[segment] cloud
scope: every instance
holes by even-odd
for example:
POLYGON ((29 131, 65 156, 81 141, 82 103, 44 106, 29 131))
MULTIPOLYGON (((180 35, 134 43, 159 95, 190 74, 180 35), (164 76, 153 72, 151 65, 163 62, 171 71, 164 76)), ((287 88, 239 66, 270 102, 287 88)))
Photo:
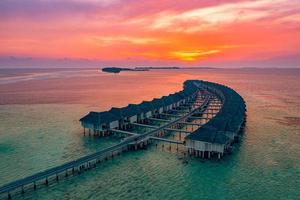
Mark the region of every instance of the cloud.
POLYGON ((109 12, 109 8, 114 5, 118 5, 119 0, 0 0, 0 17, 3 19, 16 19, 21 18, 25 20, 29 19, 37 21, 42 20, 56 20, 57 18, 87 15, 90 13, 103 12, 109 12))
POLYGON ((258 57, 268 58, 273 56, 274 52, 282 52, 282 54, 292 54, 298 52, 300 31, 299 18, 300 2, 296 0, 194 0, 187 1, 167 0, 154 1, 144 0, 0 0, 0 55, 13 55, 27 57, 44 57, 59 58, 63 57, 108 60, 125 60, 129 57, 133 60, 142 60, 168 62, 185 62, 189 64, 200 61, 216 59, 223 60, 237 60, 248 57, 256 53, 258 57))
POLYGON ((118 36, 92 36, 89 40, 92 42, 98 43, 104 46, 115 45, 122 43, 129 43, 139 45, 145 45, 155 43, 160 43, 163 42, 158 39, 159 38, 149 37, 138 37, 126 36, 122 36, 116 35, 118 36))
POLYGON ((195 51, 179 51, 171 52, 170 55, 183 61, 195 61, 201 59, 201 58, 206 56, 220 53, 221 51, 217 49, 212 49, 214 50, 200 51, 201 50, 195 51))
POLYGON ((239 3, 230 3, 213 6, 210 7, 198 8, 181 12, 176 12, 168 11, 159 13, 153 22, 150 28, 155 29, 167 29, 170 31, 174 31, 191 33, 201 31, 206 31, 212 29, 216 30, 221 27, 237 23, 242 23, 256 21, 268 17, 276 15, 290 11, 295 10, 294 6, 299 5, 299 2, 289 2, 286 0, 258 0, 256 1, 243 1, 239 3))

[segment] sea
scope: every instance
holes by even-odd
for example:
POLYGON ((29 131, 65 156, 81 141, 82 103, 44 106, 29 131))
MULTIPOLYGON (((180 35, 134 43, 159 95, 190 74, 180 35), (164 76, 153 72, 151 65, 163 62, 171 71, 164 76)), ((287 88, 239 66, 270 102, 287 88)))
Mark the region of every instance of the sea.
POLYGON ((78 120, 90 111, 104 111, 114 107, 122 107, 132 103, 138 103, 182 90, 183 81, 191 79, 205 80, 227 85, 238 92, 245 99, 247 107, 246 127, 240 142, 234 146, 233 153, 220 160, 201 160, 194 157, 187 162, 182 162, 177 151, 169 151, 165 148, 152 146, 147 149, 123 154, 100 164, 95 168, 77 176, 70 176, 48 186, 44 186, 35 191, 29 190, 23 195, 13 196, 13 199, 105 199, 109 200, 140 199, 161 199, 248 200, 293 200, 300 199, 300 69, 259 69, 255 68, 235 69, 192 69, 156 70, 136 72, 132 71, 116 74, 104 73, 95 68, 65 69, 32 69, 0 69, 0 185, 19 179, 95 152, 120 142, 120 136, 102 137, 83 136, 83 129, 78 120))

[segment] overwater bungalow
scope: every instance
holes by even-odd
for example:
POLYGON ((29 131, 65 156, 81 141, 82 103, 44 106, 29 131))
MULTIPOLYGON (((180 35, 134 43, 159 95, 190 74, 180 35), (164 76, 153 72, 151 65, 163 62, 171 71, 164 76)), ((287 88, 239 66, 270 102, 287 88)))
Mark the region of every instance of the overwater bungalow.
POLYGON ((175 107, 175 108, 181 105, 184 100, 182 99, 186 97, 179 94, 181 93, 177 92, 175 93, 170 95, 173 99, 174 100, 173 103, 173 107, 175 107))
POLYGON ((126 119, 122 116, 122 112, 121 108, 112 107, 108 112, 115 116, 116 116, 117 120, 118 118, 119 127, 117 128, 122 129, 126 129, 128 123, 127 123, 126 119))
POLYGON ((137 105, 139 107, 140 113, 138 116, 138 122, 143 122, 146 121, 144 120, 153 116, 154 108, 151 102, 149 101, 143 101, 142 103, 137 105))
POLYGON ((158 98, 156 98, 151 101, 151 102, 154 109, 153 112, 152 110, 154 116, 158 116, 159 114, 163 113, 165 105, 162 99, 158 98))
POLYGON ((129 128, 131 123, 133 123, 137 122, 138 118, 138 116, 140 113, 140 111, 137 105, 131 104, 128 105, 128 106, 121 108, 113 108, 108 112, 112 112, 110 113, 120 116, 121 118, 122 129, 126 129, 129 128))
POLYGON ((188 148, 188 152, 191 154, 195 155, 197 157, 205 157, 210 158, 212 153, 217 153, 219 158, 223 156, 223 154, 230 146, 231 141, 230 138, 225 135, 221 132, 219 132, 217 128, 207 126, 203 126, 195 131, 195 132, 186 137, 185 142, 186 140, 186 147, 188 148))
POLYGON ((84 128, 89 130, 89 133, 92 129, 94 132, 94 133, 98 132, 101 134, 105 132, 109 129, 119 128, 119 117, 111 113, 111 112, 106 111, 104 112, 91 112, 87 115, 80 119, 81 124, 84 128))
POLYGON ((246 108, 245 103, 241 96, 233 90, 225 86, 219 84, 201 81, 195 81, 195 83, 198 87, 202 87, 216 95, 222 103, 222 107, 219 111, 209 122, 186 137, 186 145, 190 153, 197 156, 206 157, 210 158, 211 154, 218 154, 219 159, 223 154, 223 153, 229 149, 231 143, 239 136, 239 132, 243 125, 245 117, 246 108))
POLYGON ((80 121, 84 129, 88 129, 89 131, 100 132, 100 133, 109 131, 109 129, 125 129, 129 128, 131 123, 144 122, 146 118, 155 117, 159 117, 159 114, 166 112, 183 104, 194 98, 198 89, 194 84, 188 83, 184 86, 184 90, 161 98, 155 98, 151 101, 144 101, 139 104, 130 104, 127 106, 122 108, 118 108, 112 107, 109 111, 101 112, 91 112, 87 114, 87 115, 80 119, 80 121))
MULTIPOLYGON (((202 105, 202 110, 206 110, 206 119, 210 114, 211 119, 205 124, 190 134, 185 138, 186 142, 186 146, 190 153, 197 156, 209 157, 213 154, 217 154, 219 158, 228 150, 230 145, 239 137, 239 131, 243 125, 246 110, 245 103, 241 96, 233 90, 225 86, 219 84, 202 81, 194 80, 184 82, 184 88, 182 91, 160 98, 156 98, 151 101, 144 101, 139 104, 129 104, 128 106, 121 108, 112 108, 108 111, 104 112, 91 112, 80 120, 83 127, 91 130, 103 132, 113 129, 118 129, 125 130, 131 127, 132 123, 144 123, 146 118, 159 118, 162 113, 166 113, 171 110, 183 105, 188 105, 194 101, 198 92, 200 91, 206 96, 215 96, 210 100, 214 102, 212 108, 207 105, 202 105), (218 112, 214 113, 216 109, 218 112)), ((198 112, 198 118, 203 118, 201 112, 198 112)), ((175 112, 174 116, 178 114, 175 112)))
POLYGON ((95 134, 118 133, 127 135, 131 135, 115 145, 95 153, 36 174, 10 183, 0 187, 0 193, 7 193, 8 199, 11 199, 11 191, 21 187, 22 194, 25 192, 24 187, 32 186, 36 189, 37 183, 44 180, 46 185, 48 185, 51 177, 56 177, 57 182, 59 179, 59 174, 63 174, 67 177, 70 171, 73 175, 77 170, 80 174, 83 169, 89 169, 99 163, 129 150, 135 150, 142 149, 154 141, 169 142, 171 151, 171 144, 176 144, 178 149, 178 145, 183 145, 190 155, 209 158, 215 155, 220 159, 224 153, 229 151, 234 140, 238 138, 243 127, 245 119, 246 106, 242 97, 235 91, 225 86, 218 84, 209 82, 194 80, 184 82, 184 90, 161 98, 156 98, 151 101, 145 101, 140 104, 131 104, 122 108, 112 108, 108 111, 100 112, 90 112, 79 120, 84 129, 88 129, 90 135, 91 130, 95 134), (162 134, 165 130, 179 133, 179 138, 181 138, 181 134, 185 133, 184 141, 173 140, 166 138, 161 138, 162 134), (127 129, 132 126, 139 126, 151 128, 151 131, 139 134, 127 129), (142 123, 147 119, 164 122, 164 124, 157 126, 142 123), (161 115, 171 116, 172 119, 163 119, 158 117, 161 115), (183 124, 187 126, 192 126, 191 130, 183 130, 183 124), (185 110, 179 115, 180 110, 185 110), (192 127, 197 125, 197 130, 192 127), (171 110, 176 113, 167 112, 171 110), (206 122, 203 124, 202 119, 206 122), (185 112, 187 107, 188 112, 185 112), (207 115, 205 118, 204 113, 207 115))
POLYGON ((164 96, 161 98, 164 103, 164 107, 163 109, 164 111, 168 111, 172 109, 173 108, 173 104, 174 102, 173 98, 169 95, 170 96, 164 96))

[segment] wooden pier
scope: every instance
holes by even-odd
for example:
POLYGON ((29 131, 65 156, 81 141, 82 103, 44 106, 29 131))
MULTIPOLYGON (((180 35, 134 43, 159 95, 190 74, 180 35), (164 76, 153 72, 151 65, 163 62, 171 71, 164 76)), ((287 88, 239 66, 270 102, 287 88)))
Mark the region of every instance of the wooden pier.
MULTIPOLYGON (((103 135, 113 133, 127 136, 119 143, 113 146, 64 164, 6 184, 0 187, 0 196, 7 193, 7 198, 11 199, 12 195, 19 192, 23 194, 25 190, 31 187, 35 190, 38 184, 43 183, 48 186, 51 177, 58 181, 60 175, 64 174, 65 176, 79 174, 83 171, 94 167, 101 162, 127 151, 142 149, 148 145, 153 141, 159 141, 178 145, 183 145, 190 155, 195 155, 196 157, 208 155, 208 159, 212 155, 217 152, 220 159, 228 145, 227 138, 222 134, 215 132, 213 137, 221 141, 226 139, 226 143, 222 147, 222 151, 213 150, 209 151, 198 149, 201 148, 193 145, 203 141, 199 133, 207 129, 204 127, 216 126, 217 122, 221 125, 222 121, 214 120, 219 116, 220 110, 224 109, 224 105, 229 108, 228 98, 224 104, 226 95, 221 92, 223 88, 219 85, 213 85, 220 90, 215 90, 209 83, 198 81, 187 81, 185 84, 185 90, 181 93, 176 93, 171 96, 160 99, 154 99, 152 105, 150 101, 141 103, 138 108, 132 104, 122 110, 115 108, 101 113, 93 112, 81 119, 85 131, 87 127, 90 135, 92 129, 95 134, 103 135), (184 141, 180 141, 163 138, 165 131, 170 131, 178 133, 181 139, 181 133, 185 133, 184 141), (143 127, 150 130, 140 134, 132 131, 128 131, 127 127, 143 127), (155 121, 160 123, 160 125, 150 125, 144 122, 155 121), (162 116, 170 117, 172 119, 162 119, 157 117, 162 116), (88 121, 96 122, 99 124, 89 124, 88 121), (187 126, 191 126, 192 131, 188 130, 187 126), (176 112, 181 114, 172 114, 169 112, 176 112), (207 122, 211 125, 205 126, 207 122), (193 129, 196 125, 196 130, 193 129)), ((233 121, 234 124, 229 128, 234 131, 232 138, 237 137, 237 133, 242 126, 243 120, 237 119, 237 122, 233 121)), ((238 102, 242 110, 238 110, 238 116, 244 116, 242 101, 237 96, 234 103, 238 102)), ((220 145, 217 140, 215 145, 220 145)), ((224 89, 225 93, 229 91, 224 89)), ((230 96, 231 100, 234 97, 230 96)))
POLYGON ((48 185, 50 177, 58 177, 59 174, 65 174, 71 171, 73 175, 75 172, 79 172, 86 168, 88 168, 112 156, 116 153, 122 152, 122 151, 126 150, 129 141, 126 141, 100 151, 96 153, 85 156, 81 158, 64 164, 35 174, 31 176, 15 181, 0 187, 0 193, 7 193, 8 200, 12 198, 11 192, 16 189, 21 188, 21 193, 24 193, 24 186, 32 185, 33 189, 36 189, 38 182, 43 182, 48 185))
POLYGON ((162 119, 158 118, 151 118, 153 117, 147 119, 150 120, 162 122, 170 122, 171 120, 162 119))
POLYGON ((139 126, 152 129, 156 129, 159 127, 157 126, 150 125, 138 123, 130 123, 135 126, 139 126))
POLYGON ((116 129, 109 129, 110 132, 114 133, 118 133, 132 136, 133 135, 140 135, 137 133, 132 132, 116 129))
MULTIPOLYGON (((126 139, 118 144, 95 153, 70 162, 64 164, 60 166, 52 168, 25 178, 15 181, 0 187, 0 193, 7 193, 9 199, 13 198, 11 192, 19 188, 20 188, 22 193, 25 192, 22 188, 31 185, 35 190, 38 182, 43 182, 48 185, 50 177, 56 177, 60 174, 64 174, 70 171, 74 174, 75 172, 79 172, 86 168, 90 166, 94 166, 98 163, 124 151, 128 150, 130 145, 134 144, 138 147, 141 142, 145 143, 149 140, 158 140, 172 143, 183 144, 183 142, 179 141, 174 141, 162 138, 154 137, 157 133, 164 130, 186 132, 188 132, 184 130, 167 128, 170 126, 180 122, 192 115, 192 114, 202 107, 193 110, 189 113, 185 115, 176 115, 177 118, 174 120, 163 120, 167 123, 159 127, 136 123, 131 123, 134 125, 155 129, 150 131, 143 134, 140 134, 118 129, 109 129, 109 131, 122 134, 129 135, 126 139)), ((209 99, 207 99, 204 105, 208 104, 209 99)))
POLYGON ((191 132, 192 131, 188 131, 180 129, 169 128, 165 128, 164 130, 178 132, 190 134, 191 132))
POLYGON ((184 142, 182 141, 172 140, 159 137, 155 137, 151 136, 152 137, 148 137, 152 140, 154 140, 166 142, 172 144, 184 144, 184 142))

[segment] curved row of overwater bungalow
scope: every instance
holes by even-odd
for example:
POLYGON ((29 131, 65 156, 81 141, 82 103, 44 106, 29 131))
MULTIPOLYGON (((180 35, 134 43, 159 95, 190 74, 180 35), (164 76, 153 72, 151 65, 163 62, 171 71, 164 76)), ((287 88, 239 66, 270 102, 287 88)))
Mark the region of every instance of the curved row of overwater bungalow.
POLYGON ((148 118, 154 117, 158 117, 161 113, 166 112, 170 110, 175 109, 181 105, 193 100, 196 96, 199 89, 192 81, 186 81, 184 84, 183 90, 160 98, 156 98, 151 101, 144 101, 139 104, 130 104, 127 106, 122 108, 118 108, 112 107, 109 111, 99 112, 91 112, 87 114, 87 115, 80 119, 81 124, 84 128, 84 133, 86 129, 91 133, 103 135, 109 133, 109 131, 113 129, 117 129, 124 130, 130 127, 132 123, 143 123, 148 118))
POLYGON ((184 86, 182 91, 160 98, 156 98, 151 101, 144 101, 139 104, 129 104, 128 106, 121 108, 112 108, 108 111, 100 112, 91 112, 79 120, 84 128, 84 129, 88 129, 89 133, 93 132, 95 134, 104 135, 116 129, 125 130, 129 128, 134 123, 145 123, 146 118, 159 118, 159 115, 181 106, 189 102, 193 102, 196 98, 199 91, 206 92, 206 95, 210 95, 219 100, 217 104, 210 103, 211 108, 206 110, 206 115, 209 110, 218 110, 218 111, 213 118, 190 134, 185 137, 185 145, 190 155, 194 155, 197 157, 204 157, 209 158, 216 153, 219 159, 225 152, 230 152, 232 144, 240 135, 240 131, 243 127, 245 119, 246 105, 242 97, 232 89, 226 86, 219 84, 210 82, 195 80, 189 80, 184 82, 184 86), (215 105, 217 109, 213 109, 215 105))
POLYGON ((237 92, 230 88, 226 86, 219 84, 210 82, 202 81, 193 81, 199 88, 202 88, 214 94, 221 102, 221 107, 219 111, 210 121, 199 128, 185 138, 186 143, 189 153, 197 156, 198 157, 206 157, 210 158, 212 154, 217 154, 218 158, 222 157, 225 152, 230 152, 232 143, 239 138, 242 129, 245 121, 246 109, 245 101, 243 99, 237 92))
POLYGON ((242 97, 236 92, 230 88, 223 85, 210 82, 194 80, 185 81, 184 86, 182 91, 138 104, 131 104, 122 108, 113 108, 108 111, 100 112, 91 112, 80 119, 82 126, 95 134, 101 134, 110 133, 116 131, 130 133, 129 131, 120 131, 128 128, 133 124, 145 125, 145 121, 148 119, 160 118, 160 115, 165 115, 175 109, 186 108, 184 114, 176 116, 174 120, 165 120, 167 123, 161 126, 156 126, 155 130, 142 134, 132 136, 115 145, 92 154, 64 164, 12 182, 0 187, 0 195, 6 193, 8 200, 12 198, 11 192, 21 188, 21 193, 24 194, 26 187, 32 186, 35 190, 38 182, 45 180, 45 185, 49 184, 50 177, 56 177, 55 180, 59 181, 59 174, 65 174, 66 178, 71 170, 74 175, 76 170, 80 174, 84 168, 86 170, 99 163, 123 151, 127 151, 129 146, 133 143, 136 147, 138 142, 142 144, 152 139, 179 144, 183 144, 190 154, 199 157, 210 157, 215 154, 220 158, 229 150, 232 144, 239 136, 244 124, 246 111, 246 106, 242 97), (184 142, 164 139, 152 135, 160 131, 166 129, 173 131, 182 131, 181 128, 169 128, 169 126, 177 125, 181 123, 186 124, 196 124, 199 128, 192 132, 184 138, 184 142), (205 124, 195 121, 192 120, 196 118, 201 119, 205 119, 205 124))

